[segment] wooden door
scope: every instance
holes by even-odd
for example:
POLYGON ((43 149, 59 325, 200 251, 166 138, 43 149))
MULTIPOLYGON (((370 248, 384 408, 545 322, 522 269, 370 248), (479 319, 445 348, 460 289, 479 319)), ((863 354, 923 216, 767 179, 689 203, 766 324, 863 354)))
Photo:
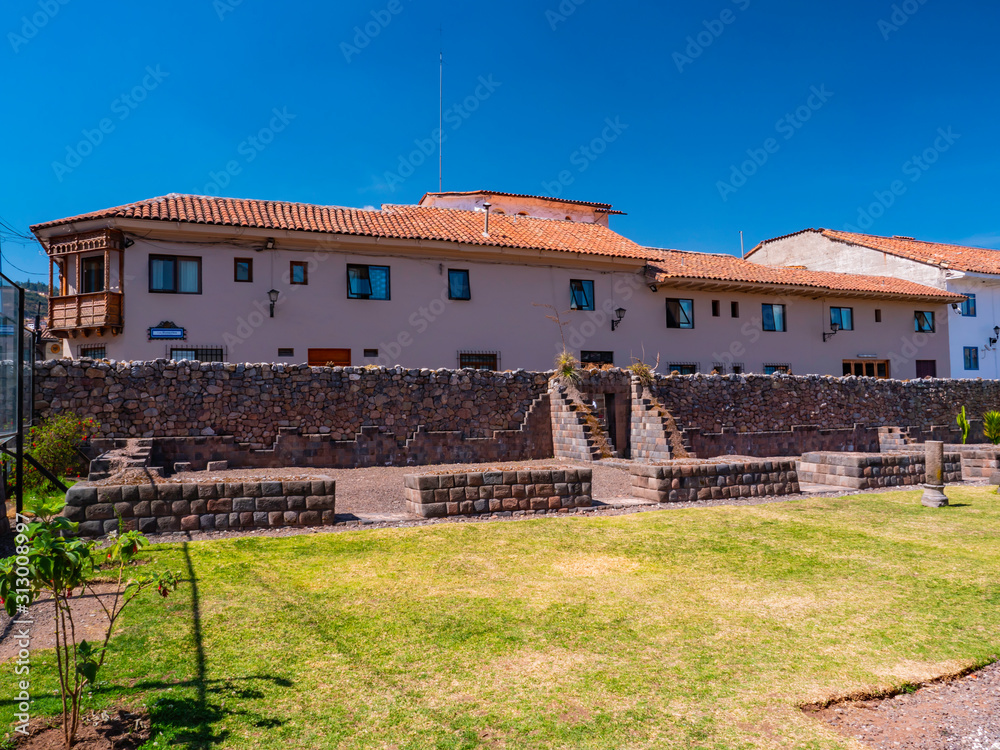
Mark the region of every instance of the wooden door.
POLYGON ((308 366, 351 366, 351 349, 347 348, 310 348, 308 351, 308 366))

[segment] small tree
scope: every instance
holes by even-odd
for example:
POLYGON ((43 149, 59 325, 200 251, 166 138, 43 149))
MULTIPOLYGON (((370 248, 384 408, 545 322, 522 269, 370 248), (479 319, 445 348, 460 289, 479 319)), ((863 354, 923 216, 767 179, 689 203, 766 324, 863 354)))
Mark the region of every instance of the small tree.
POLYGON ((74 537, 79 524, 57 515, 63 505, 62 501, 42 500, 30 509, 36 520, 26 524, 19 516, 16 539, 16 555, 0 561, 0 602, 12 618, 46 593, 54 601, 57 668, 62 701, 64 747, 72 748, 79 724, 80 700, 86 686, 94 683, 107 655, 107 646, 118 618, 124 609, 144 590, 155 586, 163 598, 177 587, 177 576, 166 570, 132 577, 130 567, 140 549, 150 543, 139 531, 126 531, 119 516, 119 531, 107 547, 100 547, 97 541, 74 537), (77 642, 72 602, 88 589, 103 609, 108 621, 102 643, 97 647, 85 640, 77 642), (105 594, 110 606, 97 594, 95 583, 111 578, 112 591, 105 594))

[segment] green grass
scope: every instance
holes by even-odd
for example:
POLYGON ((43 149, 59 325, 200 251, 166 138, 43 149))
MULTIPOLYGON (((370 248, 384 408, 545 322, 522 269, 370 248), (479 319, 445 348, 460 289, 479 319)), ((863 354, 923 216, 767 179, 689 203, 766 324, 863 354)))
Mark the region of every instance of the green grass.
MULTIPOLYGON (((605 518, 564 518, 199 543, 156 548, 149 557, 195 579, 164 602, 151 595, 126 616, 101 684, 88 700, 91 708, 127 701, 150 708, 160 747, 307 748, 845 748, 854 746, 797 709, 800 704, 860 692, 889 690, 994 660, 1000 652, 1000 498, 987 488, 950 489, 953 507, 926 510, 914 492, 809 500, 763 506, 672 511, 605 518)), ((50 654, 39 654, 33 674, 36 713, 57 713, 50 654)), ((13 695, 15 680, 8 665, 0 676, 0 696, 13 695)), ((0 702, 0 720, 11 720, 11 704, 0 702)))

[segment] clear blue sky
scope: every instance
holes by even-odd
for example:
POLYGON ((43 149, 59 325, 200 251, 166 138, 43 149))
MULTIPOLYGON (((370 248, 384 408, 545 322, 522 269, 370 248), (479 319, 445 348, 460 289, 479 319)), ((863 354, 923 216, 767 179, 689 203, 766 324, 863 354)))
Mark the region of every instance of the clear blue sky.
MULTIPOLYGON (((266 3, 261 0, 204 0, 164 3, 8 0, 0 17, 0 87, 6 111, 0 125, 3 164, 0 217, 23 232, 34 223, 172 192, 199 193, 353 206, 414 202, 437 185, 437 153, 416 167, 408 155, 437 128, 440 27, 446 59, 444 189, 540 193, 561 190, 564 197, 613 203, 630 215, 613 219, 613 228, 644 245, 739 253, 739 231, 744 230, 748 249, 760 240, 812 226, 869 228, 871 232, 1000 247, 1000 166, 997 148, 1000 6, 988 1, 770 0, 703 0, 679 3, 584 0, 484 3, 408 0, 266 3), (235 164, 224 187, 214 178, 235 164), (878 192, 890 207, 870 209, 878 192), (373 39, 355 38, 367 23, 373 39)), ((5 273, 23 279, 10 263, 40 274, 47 267, 37 248, 4 234, 5 273)))

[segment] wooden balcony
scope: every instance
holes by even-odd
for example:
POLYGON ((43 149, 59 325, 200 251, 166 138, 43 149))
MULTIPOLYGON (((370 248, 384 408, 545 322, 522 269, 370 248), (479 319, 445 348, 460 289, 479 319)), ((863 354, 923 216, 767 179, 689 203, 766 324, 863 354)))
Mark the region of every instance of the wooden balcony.
POLYGON ((52 333, 60 338, 96 335, 120 334, 123 326, 122 303, 123 294, 117 292, 99 292, 95 293, 51 297, 49 301, 49 327, 52 333))

